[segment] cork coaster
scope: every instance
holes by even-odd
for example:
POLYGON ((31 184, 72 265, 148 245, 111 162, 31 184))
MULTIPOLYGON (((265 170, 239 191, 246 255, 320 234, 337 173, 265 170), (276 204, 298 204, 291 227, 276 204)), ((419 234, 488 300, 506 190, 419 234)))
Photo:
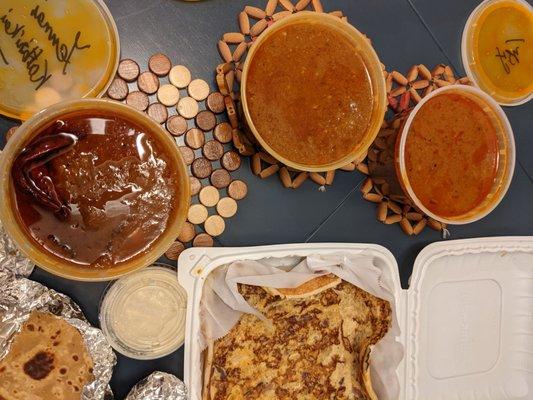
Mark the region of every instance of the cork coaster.
POLYGON ((239 169, 242 157, 232 147, 232 128, 223 113, 226 109, 224 95, 217 91, 211 92, 208 82, 193 77, 189 68, 183 65, 173 65, 171 60, 164 54, 158 53, 148 58, 148 71, 142 71, 136 61, 131 59, 122 60, 119 64, 116 77, 106 95, 116 100, 123 101, 138 110, 146 113, 154 120, 163 126, 175 140, 186 164, 189 168, 192 203, 188 213, 188 219, 180 232, 176 232, 177 240, 165 254, 174 261, 187 246, 214 246, 213 236, 220 236, 226 228, 226 219, 232 217, 237 211, 237 207, 228 204, 228 196, 234 201, 242 200, 247 195, 247 184, 241 180, 233 180, 231 173, 239 169), (222 206, 217 205, 222 198, 222 206))
MULTIPOLYGON (((231 140, 239 155, 252 157, 251 164, 253 174, 263 179, 277 174, 284 187, 295 189, 301 186, 305 181, 310 180, 318 185, 324 191, 327 185, 332 185, 335 175, 334 171, 323 173, 310 173, 298 171, 288 167, 261 150, 254 138, 252 133, 248 131, 242 113, 240 102, 239 86, 244 62, 248 48, 265 29, 272 24, 296 12, 304 11, 325 12, 319 0, 301 0, 294 3, 289 0, 269 0, 264 9, 247 5, 238 16, 239 31, 224 33, 217 46, 223 62, 216 67, 216 80, 220 94, 224 96, 224 105, 230 124, 219 130, 215 135, 219 141, 231 140)), ((363 160, 357 160, 340 169, 349 172, 357 170, 364 173, 369 170, 363 160)), ((348 21, 341 11, 334 11, 329 14, 336 16, 344 21, 348 21)), ((210 100, 214 109, 221 101, 214 98, 210 100)), ((228 156, 225 161, 228 166, 232 161, 228 156)))
POLYGON ((392 112, 392 117, 385 120, 379 133, 369 150, 367 160, 368 169, 367 173, 368 177, 361 186, 362 198, 377 204, 376 215, 378 221, 389 225, 398 224, 406 235, 416 235, 423 231, 426 226, 441 232, 444 238, 450 235, 446 225, 425 215, 415 207, 403 191, 397 179, 394 161, 394 157, 396 138, 402 127, 404 121, 412 110, 421 99, 437 88, 455 84, 470 84, 468 78, 457 79, 449 66, 441 64, 430 70, 425 66, 421 64, 412 66, 405 75, 397 71, 392 71, 386 75, 386 81, 389 107, 392 112))

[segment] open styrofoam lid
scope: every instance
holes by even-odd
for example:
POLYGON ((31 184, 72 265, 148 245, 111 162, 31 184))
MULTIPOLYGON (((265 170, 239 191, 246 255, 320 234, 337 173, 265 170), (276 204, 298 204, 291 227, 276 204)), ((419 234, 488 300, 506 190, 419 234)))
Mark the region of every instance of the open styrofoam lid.
POLYGON ((38 111, 60 101, 88 97, 97 97, 104 94, 113 78, 118 63, 120 50, 117 29, 109 11, 101 0, 23 0, 1 0, 0 5, 0 113, 9 117, 25 120, 38 111))
POLYGON ((462 399, 533 399, 533 238, 489 238, 437 243, 426 247, 416 260, 407 297, 406 328, 406 398, 439 400, 462 399))

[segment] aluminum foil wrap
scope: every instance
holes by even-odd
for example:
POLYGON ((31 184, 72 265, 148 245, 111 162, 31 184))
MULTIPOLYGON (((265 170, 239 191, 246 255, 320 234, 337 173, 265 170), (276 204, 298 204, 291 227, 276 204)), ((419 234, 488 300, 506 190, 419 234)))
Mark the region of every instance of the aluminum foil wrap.
POLYGON ((32 273, 34 266, 32 262, 24 256, 22 254, 8 235, 0 223, 0 280, 10 274, 17 276, 28 276, 32 273))
POLYGON ((62 318, 77 329, 83 337, 88 351, 93 361, 94 367, 93 372, 95 380, 83 387, 81 400, 100 400, 112 398, 112 394, 108 386, 111 378, 113 368, 116 363, 116 357, 101 331, 88 323, 79 306, 68 297, 31 280, 7 274, 0 274, 0 340, 0 359, 4 358, 8 353, 15 334, 19 332, 23 324, 29 317, 32 311, 49 312, 62 318))
POLYGON ((175 376, 167 373, 156 371, 135 385, 128 395, 125 400, 187 400, 187 391, 184 383, 175 376))

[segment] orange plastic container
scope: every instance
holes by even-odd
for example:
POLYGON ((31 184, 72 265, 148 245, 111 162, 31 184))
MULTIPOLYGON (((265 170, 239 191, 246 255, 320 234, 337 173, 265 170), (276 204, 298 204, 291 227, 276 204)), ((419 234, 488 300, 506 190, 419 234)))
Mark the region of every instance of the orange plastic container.
POLYGON ((189 175, 181 154, 177 149, 174 141, 162 127, 147 116, 126 105, 111 100, 97 99, 82 99, 59 103, 36 114, 18 128, 0 156, 0 196, 4 199, 4 205, 0 210, 0 219, 4 227, 23 253, 37 265, 53 274, 71 279, 83 281, 103 281, 113 279, 152 264, 170 247, 185 221, 190 202, 190 196, 189 175), (64 115, 88 110, 101 111, 114 114, 143 128, 167 149, 169 156, 174 157, 178 170, 179 181, 177 199, 177 204, 165 230, 146 252, 140 254, 131 259, 108 268, 94 268, 81 266, 58 257, 45 249, 33 240, 20 219, 14 203, 13 183, 11 173, 13 163, 20 152, 43 128, 64 115))

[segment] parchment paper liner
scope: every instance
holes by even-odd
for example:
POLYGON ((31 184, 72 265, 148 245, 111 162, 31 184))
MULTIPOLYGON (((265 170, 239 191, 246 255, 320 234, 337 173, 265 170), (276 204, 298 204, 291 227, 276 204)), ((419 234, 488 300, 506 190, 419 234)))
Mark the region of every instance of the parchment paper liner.
POLYGON ((200 313, 202 320, 202 328, 200 340, 201 351, 205 349, 209 343, 226 335, 238 321, 242 313, 250 313, 264 320, 263 315, 249 305, 238 291, 238 283, 244 284, 277 288, 289 288, 296 287, 313 278, 331 273, 379 298, 389 301, 392 311, 392 325, 386 335, 372 349, 370 357, 370 365, 373 387, 380 399, 385 400, 399 398, 399 379, 396 372, 398 366, 404 355, 403 347, 396 338, 401 334, 397 319, 392 280, 375 264, 373 256, 363 253, 356 255, 339 254, 335 255, 313 255, 305 258, 290 270, 275 266, 267 259, 259 261, 239 261, 217 268, 207 277, 201 301, 200 313))

